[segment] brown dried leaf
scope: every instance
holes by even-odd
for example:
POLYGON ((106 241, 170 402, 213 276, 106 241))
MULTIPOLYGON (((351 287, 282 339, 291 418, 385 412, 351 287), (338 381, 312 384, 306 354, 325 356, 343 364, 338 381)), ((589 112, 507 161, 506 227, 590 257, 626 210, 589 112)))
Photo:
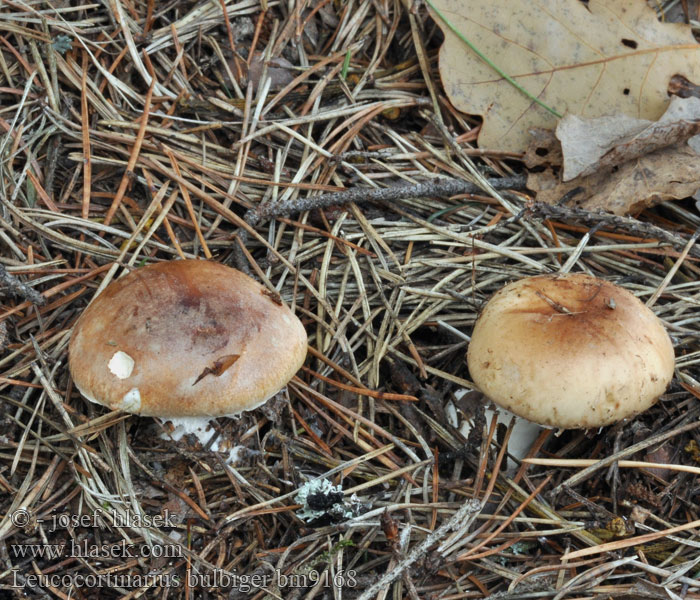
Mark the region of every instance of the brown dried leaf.
POLYGON ((277 292, 266 289, 262 290, 263 295, 264 295, 268 297, 276 304, 280 306, 284 305, 283 304, 283 303, 280 296, 277 292))
MULTIPOLYGON (((669 445, 665 444, 660 447, 646 452, 645 460, 650 463, 667 464, 672 462, 672 451, 669 445)), ((651 474, 657 476, 660 480, 668 481, 671 473, 670 469, 664 468, 649 467, 644 469, 651 474)))
POLYGON ((598 173, 562 183, 550 170, 540 173, 529 173, 527 187, 536 192, 536 201, 550 204, 572 205, 592 211, 604 210, 619 215, 635 213, 664 201, 691 196, 700 186, 700 155, 693 150, 687 142, 654 152, 636 160, 627 162, 614 173, 598 173))
POLYGON ((700 131, 700 99, 674 97, 664 115, 656 122, 632 118, 623 114, 605 116, 592 119, 581 118, 575 115, 568 115, 561 119, 556 129, 556 136, 560 141, 564 159, 563 181, 567 181, 579 176, 583 176, 610 169, 627 161, 635 159, 665 147, 683 142, 700 131))
MULTIPOLYGON (((654 120, 659 118, 668 104, 667 86, 671 77, 678 73, 692 81, 700 81, 700 48, 687 25, 659 22, 654 11, 642 0, 590 1, 568 0, 538 0, 534 2, 507 0, 432 0, 435 5, 457 30, 496 65, 530 93, 561 114, 572 113, 590 118, 613 113, 654 120)), ((446 36, 440 52, 440 72, 447 95, 458 109, 484 118, 478 141, 481 147, 510 152, 524 152, 529 142, 528 131, 535 127, 555 127, 556 117, 520 92, 474 53, 438 16, 434 17, 446 36)))
MULTIPOLYGON (((282 88, 294 80, 294 65, 284 58, 280 57, 278 58, 273 58, 268 62, 267 69, 267 73, 271 80, 270 84, 271 90, 277 90, 282 88)), ((262 53, 256 53, 251 62, 248 74, 248 77, 254 88, 257 89, 264 70, 264 63, 262 53)))
POLYGON ((210 374, 219 377, 239 359, 241 355, 235 354, 231 355, 225 355, 218 358, 211 367, 206 367, 193 383, 193 386, 206 376, 210 374))
POLYGON ((669 82, 668 93, 682 98, 696 97, 700 99, 700 87, 689 81, 681 75, 674 75, 669 82))
POLYGON ((399 530, 397 521, 391 517, 386 510, 380 515, 380 522, 384 533, 386 538, 390 543, 394 543, 398 541, 399 530))
POLYGON ((561 144, 551 129, 535 128, 530 130, 531 140, 526 152, 522 159, 525 165, 529 168, 545 165, 557 166, 561 165, 563 160, 561 144))

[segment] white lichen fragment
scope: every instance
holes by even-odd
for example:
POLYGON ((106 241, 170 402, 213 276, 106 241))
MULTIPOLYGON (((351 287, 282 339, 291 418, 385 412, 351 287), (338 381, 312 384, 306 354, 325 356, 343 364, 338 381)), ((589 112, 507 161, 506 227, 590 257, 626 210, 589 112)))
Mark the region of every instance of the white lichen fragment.
POLYGON ((332 502, 332 495, 338 495, 343 493, 342 486, 334 486, 328 479, 314 479, 301 486, 295 496, 295 502, 302 505, 302 509, 297 512, 297 516, 306 522, 310 522, 323 517, 330 517, 335 520, 343 520, 352 518, 358 515, 360 511, 360 502, 354 494, 349 500, 341 500, 337 502, 332 502), (329 497, 328 505, 322 509, 315 509, 309 506, 310 497, 318 498, 329 497))
POLYGON ((141 400, 140 393, 138 388, 133 388, 123 396, 121 404, 119 408, 127 412, 134 413, 139 413, 141 406, 141 400))
POLYGON ((120 350, 113 355, 108 364, 108 368, 114 375, 120 379, 128 378, 132 373, 135 363, 131 356, 120 350))

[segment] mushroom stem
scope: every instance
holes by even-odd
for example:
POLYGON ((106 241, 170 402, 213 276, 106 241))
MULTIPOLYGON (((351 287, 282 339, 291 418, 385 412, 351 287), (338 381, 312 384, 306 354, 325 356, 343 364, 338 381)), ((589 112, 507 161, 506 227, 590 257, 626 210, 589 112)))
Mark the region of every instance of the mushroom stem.
MULTIPOLYGON (((504 409, 487 408, 485 414, 488 424, 493 415, 497 414, 497 421, 507 426, 514 417, 515 421, 508 443, 507 452, 518 461, 522 461, 527 455, 530 449, 537 439, 540 434, 545 428, 537 424, 516 415, 504 409)), ((519 466, 516 462, 509 457, 506 470, 511 471, 519 466)))
MULTIPOLYGON (((206 447, 209 442, 215 434, 213 426, 215 419, 207 417, 171 417, 159 419, 164 423, 171 422, 173 430, 169 433, 166 427, 161 435, 161 439, 171 439, 177 443, 184 435, 192 435, 196 436, 202 446, 206 447)), ((243 446, 235 446, 228 448, 222 450, 220 436, 211 443, 210 451, 215 452, 228 452, 228 456, 224 461, 229 464, 237 462, 240 457, 240 452, 243 446)))
MULTIPOLYGON (((515 418, 512 432, 508 442, 508 453, 514 458, 520 461, 526 456, 544 427, 520 417, 505 409, 488 407, 484 412, 487 428, 495 414, 498 423, 508 426, 511 420, 515 418)), ((460 427, 460 431, 466 438, 474 424, 465 420, 460 427)), ((511 471, 519 465, 509 457, 506 470, 511 471)), ((455 396, 458 400, 469 391, 465 389, 455 392, 455 396)), ((456 418, 456 413, 448 407, 448 414, 452 413, 452 418, 456 418)))

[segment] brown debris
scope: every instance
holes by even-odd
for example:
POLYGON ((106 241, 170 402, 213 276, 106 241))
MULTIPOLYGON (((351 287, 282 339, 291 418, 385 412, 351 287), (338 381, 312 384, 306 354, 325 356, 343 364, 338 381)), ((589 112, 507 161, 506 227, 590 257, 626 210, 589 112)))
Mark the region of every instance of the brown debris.
POLYGON ((538 202, 582 208, 592 212, 603 210, 618 215, 636 214, 647 208, 665 201, 690 197, 700 186, 700 156, 686 142, 657 151, 621 165, 614 173, 602 172, 576 178, 563 183, 551 170, 529 174, 527 187, 534 191, 538 202))
POLYGON ((211 367, 206 367, 193 383, 194 386, 201 380, 208 375, 212 375, 219 377, 239 359, 240 355, 235 354, 233 355, 226 355, 221 357, 214 362, 211 367))
POLYGON ((634 119, 623 114, 587 119, 569 114, 559 121, 556 128, 556 137, 560 141, 563 158, 563 173, 562 178, 564 182, 596 173, 605 173, 630 161, 641 158, 665 148, 681 144, 700 131, 700 99, 694 98, 681 99, 676 97, 672 99, 666 111, 659 120, 655 122, 639 119, 634 119))

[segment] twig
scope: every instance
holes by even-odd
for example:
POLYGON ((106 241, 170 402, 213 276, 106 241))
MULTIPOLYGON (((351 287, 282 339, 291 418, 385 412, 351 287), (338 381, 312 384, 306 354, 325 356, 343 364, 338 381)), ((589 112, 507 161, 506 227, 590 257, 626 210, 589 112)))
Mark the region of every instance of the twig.
MULTIPOLYGON (((248 223, 255 225, 261 220, 281 216, 286 216, 308 210, 351 203, 370 202, 384 202, 423 197, 447 197, 458 194, 469 194, 478 193, 483 191, 479 185, 465 180, 448 178, 442 178, 435 181, 409 185, 398 185, 380 189, 354 188, 348 190, 299 199, 292 198, 275 204, 269 203, 258 209, 254 209, 247 212, 245 218, 248 223)), ((526 180, 524 176, 518 175, 513 177, 497 178, 488 180, 491 186, 496 190, 515 189, 524 189, 526 180)))
POLYGON ((671 281, 680 267, 700 236, 700 228, 698 228, 687 243, 680 255, 666 275, 662 282, 646 303, 647 308, 653 306, 671 281))
POLYGON ((396 564, 395 568, 381 577, 376 583, 371 585, 357 600, 369 600, 373 598, 385 587, 401 576, 404 571, 425 555, 433 545, 452 531, 467 525, 476 518, 481 509, 481 503, 473 499, 466 501, 463 505, 448 521, 432 532, 400 562, 396 564))
POLYGON ((41 294, 28 285, 22 282, 13 275, 8 273, 4 265, 0 264, 0 286, 9 293, 27 300, 36 305, 43 306, 48 301, 41 294))
MULTIPOLYGON (((700 467, 696 467, 685 465, 662 463, 657 463, 645 461, 619 460, 617 463, 619 467, 626 468, 668 469, 675 471, 686 472, 700 475, 700 467)), ((588 467, 600 462, 594 459, 561 459, 539 458, 524 458, 522 462, 535 465, 570 468, 577 467, 588 467)))
POLYGON ((700 422, 695 421, 655 436, 652 436, 598 461, 556 486, 550 493, 552 496, 556 496, 565 486, 572 487, 584 481, 594 474, 598 469, 606 467, 624 457, 629 456, 641 450, 686 432, 691 431, 700 427, 700 422))
MULTIPOLYGON (((545 219, 555 219, 565 221, 575 220, 592 227, 600 224, 604 227, 625 232, 645 238, 654 238, 677 247, 683 247, 689 241, 683 237, 651 224, 640 221, 631 217, 626 217, 600 212, 593 212, 578 208, 571 208, 540 203, 535 203, 530 210, 530 215, 545 219)), ((691 256, 700 257, 700 248, 694 245, 688 250, 691 256)))
POLYGON ((549 297, 540 291, 536 291, 536 295, 544 300, 555 310, 559 313, 564 314, 570 315, 575 314, 564 306, 549 297))
POLYGON ((665 538, 673 534, 700 527, 700 520, 696 520, 685 524, 663 530, 626 539, 610 542, 576 551, 564 556, 569 560, 600 553, 614 551, 651 542, 661 538, 665 538))

